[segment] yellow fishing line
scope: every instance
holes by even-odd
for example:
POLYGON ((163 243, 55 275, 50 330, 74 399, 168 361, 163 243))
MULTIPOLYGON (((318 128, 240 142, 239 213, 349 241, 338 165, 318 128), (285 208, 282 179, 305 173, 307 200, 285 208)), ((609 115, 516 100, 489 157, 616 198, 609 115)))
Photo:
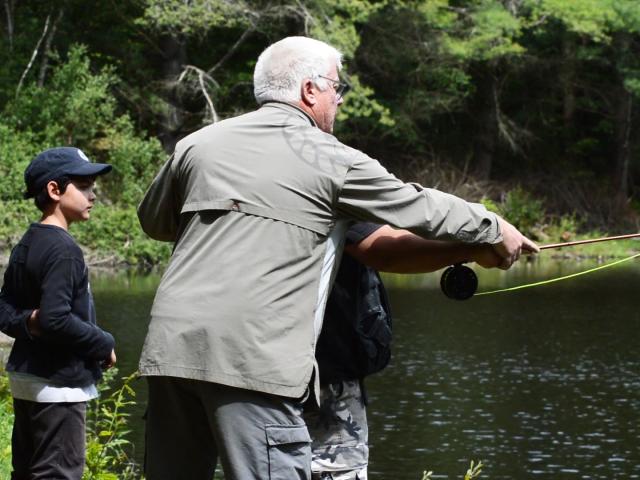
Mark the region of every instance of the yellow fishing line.
POLYGON ((640 252, 635 255, 600 266, 580 272, 564 276, 542 281, 508 288, 493 290, 492 291, 476 293, 475 296, 486 295, 517 290, 537 286, 548 284, 572 278, 576 277, 614 266, 621 263, 628 261, 640 256, 640 252))

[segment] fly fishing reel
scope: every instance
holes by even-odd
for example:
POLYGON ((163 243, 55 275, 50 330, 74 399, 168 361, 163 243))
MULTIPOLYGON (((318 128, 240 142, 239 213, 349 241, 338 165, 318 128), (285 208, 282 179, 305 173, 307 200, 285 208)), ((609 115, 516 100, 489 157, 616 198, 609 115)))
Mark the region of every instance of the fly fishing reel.
POLYGON ((442 292, 449 298, 457 300, 465 300, 470 298, 476 293, 478 285, 478 279, 474 271, 470 268, 461 264, 457 264, 447 268, 442 274, 440 284, 442 292))

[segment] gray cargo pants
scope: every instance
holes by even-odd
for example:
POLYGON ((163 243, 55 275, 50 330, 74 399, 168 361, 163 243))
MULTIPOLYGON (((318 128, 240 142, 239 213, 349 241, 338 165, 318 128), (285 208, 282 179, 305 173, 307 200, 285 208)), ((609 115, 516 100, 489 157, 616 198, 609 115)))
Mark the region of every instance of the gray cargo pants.
POLYGON ((148 377, 149 396, 146 420, 145 472, 147 480, 212 480, 219 458, 226 480, 310 480, 311 451, 309 434, 302 418, 302 406, 298 400, 200 381, 168 377, 148 377))

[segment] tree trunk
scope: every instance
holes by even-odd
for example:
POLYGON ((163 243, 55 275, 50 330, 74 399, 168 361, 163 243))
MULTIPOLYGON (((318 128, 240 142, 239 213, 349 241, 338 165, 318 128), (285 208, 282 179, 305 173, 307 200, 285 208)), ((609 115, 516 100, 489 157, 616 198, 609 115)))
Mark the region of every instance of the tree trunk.
POLYGON ((13 51, 14 26, 13 18, 14 14, 15 0, 4 0, 4 4, 6 16, 7 31, 7 35, 9 44, 9 50, 13 51))
POLYGON ((562 91, 562 104, 563 110, 562 114, 563 124, 562 137, 563 145, 562 145, 565 155, 572 145, 574 140, 574 120, 576 108, 575 82, 576 70, 576 47, 574 35, 565 31, 562 38, 562 55, 560 67, 560 79, 562 91))
POLYGON ((474 105, 472 113, 476 118, 475 138, 473 144, 474 152, 473 173, 479 180, 485 180, 490 178, 493 158, 495 154, 498 135, 497 100, 497 80, 494 74, 494 68, 485 68, 481 67, 482 69, 476 80, 476 89, 474 105))
POLYGON ((166 85, 165 99, 167 103, 167 109, 162 118, 160 139, 166 152, 173 151, 177 142, 181 137, 181 129, 184 121, 182 101, 177 80, 182 72, 184 66, 187 62, 186 47, 184 40, 174 35, 168 35, 162 38, 161 42, 164 58, 162 70, 166 85))
POLYGON ((613 114, 615 126, 615 151, 613 174, 613 185, 617 200, 621 203, 626 203, 629 195, 629 172, 631 132, 632 126, 633 96, 624 85, 624 75, 623 70, 625 63, 625 58, 631 45, 630 36, 625 32, 619 32, 616 36, 614 43, 617 52, 616 79, 617 84, 614 90, 614 98, 613 105, 615 110, 613 114))

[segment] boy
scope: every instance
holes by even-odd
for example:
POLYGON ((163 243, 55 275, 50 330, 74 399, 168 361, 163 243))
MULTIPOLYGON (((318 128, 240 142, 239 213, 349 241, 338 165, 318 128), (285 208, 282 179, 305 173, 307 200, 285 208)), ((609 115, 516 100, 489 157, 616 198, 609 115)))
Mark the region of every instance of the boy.
POLYGON ((12 480, 59 479, 80 479, 84 468, 86 402, 97 396, 96 383, 101 377, 101 367, 108 368, 115 364, 114 337, 96 326, 94 305, 88 282, 88 272, 80 249, 68 231, 70 223, 88 220, 96 197, 93 191, 95 177, 110 172, 112 165, 91 163, 81 150, 69 146, 44 151, 34 158, 25 171, 26 198, 33 198, 42 215, 40 222, 32 224, 12 251, 0 295, 0 330, 16 339, 6 365, 14 403, 15 418, 12 441, 12 480))

